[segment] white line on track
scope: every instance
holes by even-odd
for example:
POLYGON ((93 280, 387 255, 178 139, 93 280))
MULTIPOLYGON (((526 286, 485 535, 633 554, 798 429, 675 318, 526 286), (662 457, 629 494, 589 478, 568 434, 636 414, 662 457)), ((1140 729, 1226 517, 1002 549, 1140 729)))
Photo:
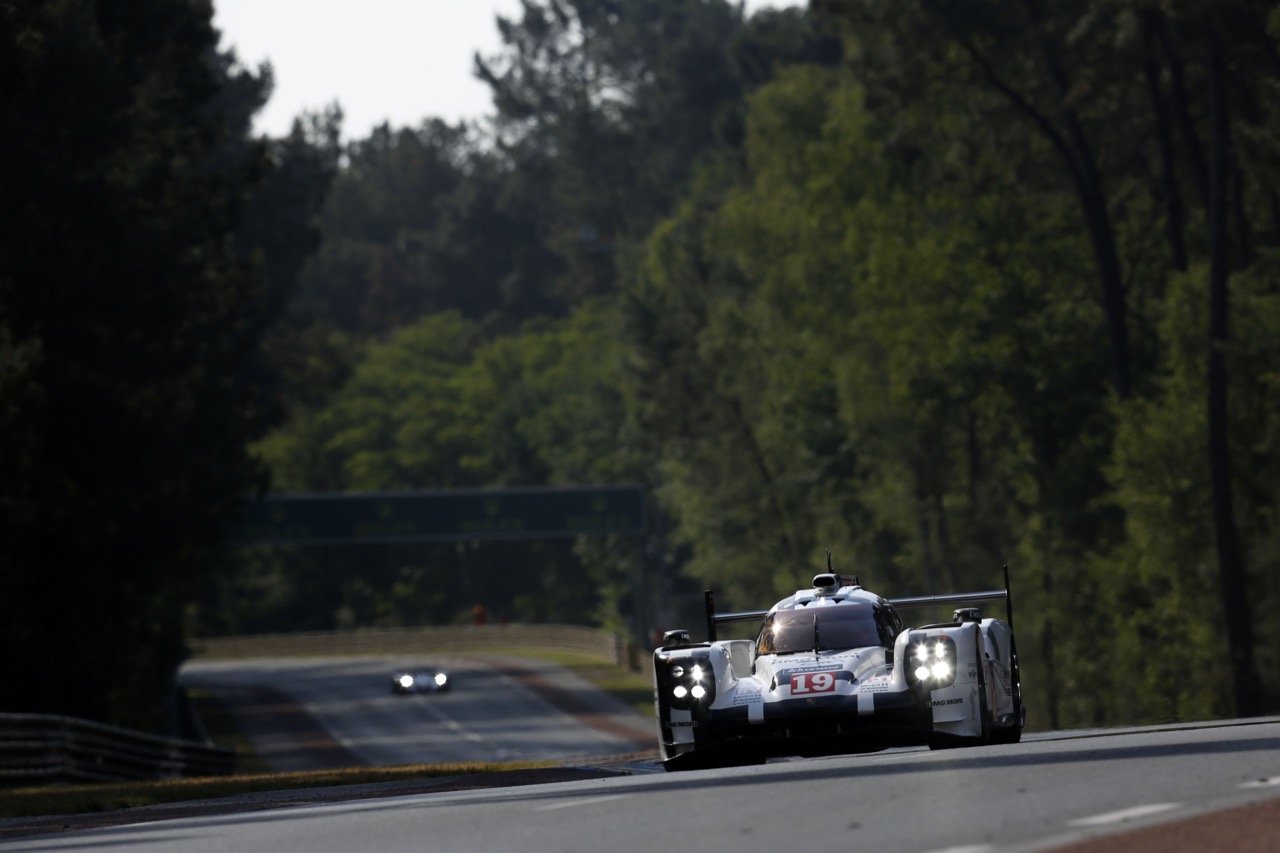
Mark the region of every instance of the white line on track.
POLYGON ((534 810, 542 812, 597 804, 624 798, 626 794, 618 794, 616 795, 609 795, 539 806, 534 810))
POLYGON ((430 715, 434 717, 452 731, 467 740, 474 743, 482 743, 486 740, 480 735, 466 729, 456 721, 449 717, 422 697, 414 697, 419 700, 418 704, 430 715))
POLYGON ((1086 827, 1110 825, 1153 815, 1179 808, 1183 805, 1179 803, 1156 803, 1129 808, 1069 821, 1068 825, 1076 827, 1086 827))
POLYGON ((1269 777, 1264 777, 1248 781, 1241 783, 1238 787, 1242 789, 1249 789, 1264 788, 1280 786, 1280 776, 1273 776, 1269 777))
POLYGON ((977 845, 966 845, 943 848, 928 852, 931 853, 990 853, 996 849, 993 846, 985 844, 979 844, 977 845))
POLYGON ((920 749, 909 749, 909 751, 898 752, 867 757, 866 761, 870 763, 885 763, 914 760, 941 760, 954 757, 943 751, 928 751, 920 749))

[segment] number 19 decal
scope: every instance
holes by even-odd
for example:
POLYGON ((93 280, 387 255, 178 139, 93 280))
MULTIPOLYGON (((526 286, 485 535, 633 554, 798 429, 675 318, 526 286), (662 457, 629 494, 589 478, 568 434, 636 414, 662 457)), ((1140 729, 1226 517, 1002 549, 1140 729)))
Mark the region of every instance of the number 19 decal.
POLYGON ((836 681, 834 671, 825 671, 823 672, 799 673, 792 676, 791 687, 791 695, 797 695, 834 692, 836 681))

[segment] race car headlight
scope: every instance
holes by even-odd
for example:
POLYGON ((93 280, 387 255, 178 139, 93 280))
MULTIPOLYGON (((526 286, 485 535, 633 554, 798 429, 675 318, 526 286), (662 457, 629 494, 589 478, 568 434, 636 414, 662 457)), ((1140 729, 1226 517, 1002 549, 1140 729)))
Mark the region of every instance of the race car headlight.
POLYGON ((413 686, 414 680, 412 676, 406 674, 399 677, 398 682, 401 687, 407 689, 413 686))
POLYGON ((674 663, 668 668, 659 667, 657 671, 659 688, 670 700, 672 707, 687 710, 700 706, 709 705, 715 698, 715 680, 713 670, 709 662, 704 659, 696 659, 697 663, 686 658, 680 663, 674 663))
POLYGON ((950 637, 943 636, 915 641, 907 648, 907 656, 911 663, 907 668, 907 680, 909 684, 924 683, 931 689, 948 686, 954 682, 956 671, 956 649, 954 641, 950 637))
POLYGON ((434 681, 437 687, 442 687, 446 685, 448 681, 448 676, 444 673, 437 673, 434 677, 434 681))

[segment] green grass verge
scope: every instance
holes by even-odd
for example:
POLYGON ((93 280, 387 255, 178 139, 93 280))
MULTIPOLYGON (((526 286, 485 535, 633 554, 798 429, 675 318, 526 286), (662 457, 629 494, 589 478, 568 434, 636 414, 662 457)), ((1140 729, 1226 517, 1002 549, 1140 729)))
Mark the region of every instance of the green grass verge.
MULTIPOLYGON (((194 691, 190 697, 212 742, 236 753, 236 774, 229 776, 126 783, 69 785, 0 789, 0 818, 33 817, 107 812, 126 808, 272 791, 399 781, 555 766, 555 762, 479 763, 369 767, 293 773, 273 773, 256 754, 250 742, 237 730, 232 717, 212 694, 194 691)), ((542 659, 562 665, 651 719, 654 713, 651 682, 646 674, 633 672, 584 654, 522 649, 485 650, 485 654, 542 659)))

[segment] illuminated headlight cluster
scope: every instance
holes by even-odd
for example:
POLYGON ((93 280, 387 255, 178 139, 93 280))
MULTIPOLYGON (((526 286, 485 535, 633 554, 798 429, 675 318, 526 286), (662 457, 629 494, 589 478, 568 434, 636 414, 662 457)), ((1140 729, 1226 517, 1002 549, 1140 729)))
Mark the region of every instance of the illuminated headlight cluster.
POLYGON ((696 704, 709 704, 714 697, 715 687, 714 673, 708 661, 692 662, 686 660, 673 663, 668 672, 667 688, 671 697, 673 707, 688 709, 696 704))
POLYGON ((434 677, 434 681, 438 689, 446 686, 448 682, 448 676, 444 673, 437 673, 434 677))
POLYGON ((414 685, 414 680, 412 676, 408 674, 402 674, 398 680, 399 686, 404 689, 409 689, 414 685))
POLYGON ((931 688, 945 687, 955 682, 957 661, 955 643, 948 636, 928 638, 908 644, 905 664, 908 684, 925 683, 931 688))

